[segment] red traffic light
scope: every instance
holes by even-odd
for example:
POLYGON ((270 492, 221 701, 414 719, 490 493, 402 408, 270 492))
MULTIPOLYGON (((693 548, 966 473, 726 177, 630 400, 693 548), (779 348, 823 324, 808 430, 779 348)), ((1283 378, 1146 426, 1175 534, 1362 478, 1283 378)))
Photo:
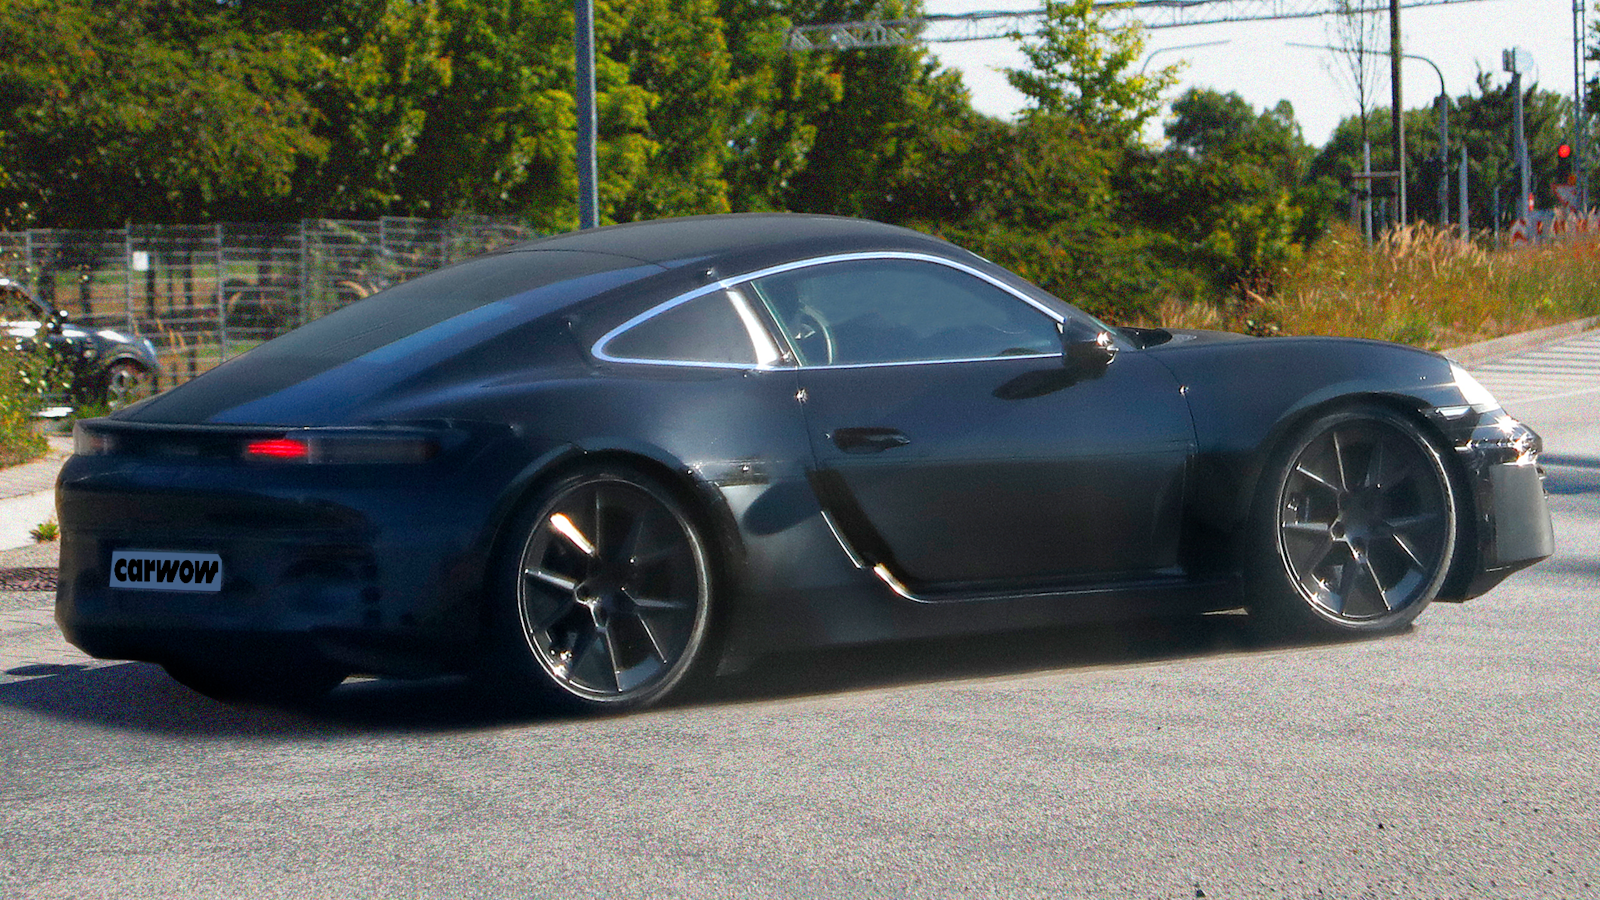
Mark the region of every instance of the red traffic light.
POLYGON ((1558 147, 1557 152, 1558 157, 1564 160, 1569 158, 1572 154, 1572 148, 1570 144, 1563 143, 1558 147))

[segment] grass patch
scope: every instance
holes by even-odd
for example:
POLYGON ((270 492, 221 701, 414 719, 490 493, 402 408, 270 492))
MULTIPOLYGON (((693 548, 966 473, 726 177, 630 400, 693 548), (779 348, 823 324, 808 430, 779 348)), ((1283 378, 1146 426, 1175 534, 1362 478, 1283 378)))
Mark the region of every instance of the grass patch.
POLYGON ((1493 249, 1480 242, 1468 242, 1434 226, 1418 225, 1394 230, 1369 248, 1351 228, 1337 228, 1279 274, 1269 297, 1246 291, 1241 299, 1224 305, 1167 303, 1157 313, 1157 321, 1170 327, 1207 328, 1262 334, 1329 335, 1382 339, 1436 350, 1600 314, 1600 238, 1586 236, 1524 249, 1493 249))

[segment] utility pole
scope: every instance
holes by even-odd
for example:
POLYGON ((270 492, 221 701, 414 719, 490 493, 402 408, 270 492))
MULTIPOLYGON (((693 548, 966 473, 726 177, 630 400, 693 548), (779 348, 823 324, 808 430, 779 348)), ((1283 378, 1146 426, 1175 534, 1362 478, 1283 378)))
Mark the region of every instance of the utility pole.
POLYGON ((1392 148, 1397 176, 1397 224, 1404 225, 1407 220, 1405 138, 1403 122, 1402 71, 1402 57, 1401 0, 1390 0, 1392 113, 1392 148))
POLYGON ((597 143, 597 119, 595 99, 593 0, 574 0, 574 37, 576 88, 575 93, 577 120, 576 148, 579 195, 579 216, 581 229, 594 228, 598 223, 596 145, 597 143))
POLYGON ((1587 79, 1586 65, 1587 61, 1586 44, 1587 10, 1587 0, 1574 0, 1573 6, 1574 20, 1574 106, 1572 147, 1574 152, 1573 171, 1575 176, 1579 201, 1578 211, 1586 216, 1588 210, 1588 128, 1585 90, 1587 79))
POLYGON ((1526 219, 1531 209, 1531 199, 1532 191, 1530 165, 1525 131, 1522 71, 1532 65, 1531 55, 1519 48, 1503 51, 1503 67, 1512 74, 1510 87, 1513 97, 1513 132, 1514 150, 1519 171, 1518 219, 1526 219))

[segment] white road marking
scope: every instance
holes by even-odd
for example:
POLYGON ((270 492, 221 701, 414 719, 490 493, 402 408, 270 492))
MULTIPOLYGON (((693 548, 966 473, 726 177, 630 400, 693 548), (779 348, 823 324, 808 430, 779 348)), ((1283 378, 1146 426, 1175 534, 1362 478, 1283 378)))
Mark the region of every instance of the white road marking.
POLYGON ((1589 332, 1549 345, 1487 362, 1469 369, 1473 375, 1502 402, 1530 402, 1574 397, 1600 390, 1600 333, 1589 332))

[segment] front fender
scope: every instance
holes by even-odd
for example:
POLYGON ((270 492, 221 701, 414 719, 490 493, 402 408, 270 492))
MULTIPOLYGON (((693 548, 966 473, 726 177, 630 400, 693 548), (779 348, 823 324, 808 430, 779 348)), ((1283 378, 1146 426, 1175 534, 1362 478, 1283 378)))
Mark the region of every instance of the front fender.
POLYGON ((1378 402, 1416 414, 1463 402, 1449 361, 1438 354, 1385 342, 1330 338, 1275 338, 1250 341, 1196 342, 1152 349, 1182 383, 1194 419, 1197 439, 1196 486, 1190 509, 1207 526, 1232 533, 1249 517, 1261 471, 1276 448, 1305 421, 1337 405, 1356 402, 1378 402))

